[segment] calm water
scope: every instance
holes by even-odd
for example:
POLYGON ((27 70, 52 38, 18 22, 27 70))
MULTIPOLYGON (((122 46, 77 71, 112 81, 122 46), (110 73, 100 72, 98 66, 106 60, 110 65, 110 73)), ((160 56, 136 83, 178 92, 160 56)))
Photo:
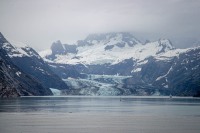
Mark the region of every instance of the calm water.
POLYGON ((83 112, 93 112, 91 113, 100 112, 123 113, 130 113, 136 115, 187 115, 200 116, 200 99, 190 98, 174 98, 170 99, 167 97, 83 97, 74 96, 70 97, 25 97, 14 99, 0 99, 0 112, 51 112, 64 113, 68 112, 72 113, 83 112))
POLYGON ((5 133, 45 133, 173 133, 200 133, 200 99, 190 98, 174 98, 170 99, 167 97, 81 97, 75 96, 73 97, 25 97, 14 99, 0 99, 0 132, 5 133))

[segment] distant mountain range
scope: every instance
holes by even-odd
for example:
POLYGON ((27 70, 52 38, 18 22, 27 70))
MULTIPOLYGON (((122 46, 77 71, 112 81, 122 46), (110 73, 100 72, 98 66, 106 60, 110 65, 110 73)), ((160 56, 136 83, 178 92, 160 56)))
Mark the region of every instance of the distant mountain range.
POLYGON ((155 94, 168 95, 171 93, 172 95, 191 96, 196 94, 200 89, 200 46, 184 49, 178 49, 174 47, 170 40, 166 39, 161 39, 153 42, 147 41, 143 44, 130 33, 121 32, 121 33, 91 34, 84 40, 80 40, 75 44, 71 45, 67 44, 63 44, 59 41, 53 43, 50 49, 40 52, 41 57, 49 64, 53 71, 59 75, 60 77, 65 79, 69 77, 76 78, 83 78, 83 75, 108 75, 131 76, 131 77, 124 79, 121 88, 114 88, 120 91, 119 95, 127 95, 131 94, 136 95, 150 95, 155 94), (71 73, 68 72, 69 69, 71 73))
MULTIPOLYGON (((0 44, 1 48, 7 55, 8 60, 23 73, 33 78, 37 83, 42 85, 43 90, 47 89, 50 93, 33 94, 31 93, 26 95, 48 95, 52 94, 49 88, 56 88, 62 91, 62 95, 165 95, 196 96, 200 94, 200 46, 184 49, 178 49, 174 47, 170 40, 166 39, 161 39, 153 42, 147 41, 143 44, 130 33, 120 32, 116 33, 95 34, 89 35, 86 39, 77 41, 75 44, 62 44, 59 40, 53 43, 50 49, 38 53, 30 47, 26 46, 21 48, 12 46, 3 36, 1 33, 0 38, 0 44)), ((2 60, 6 58, 2 55, 1 56, 2 60)), ((3 68, 2 73, 6 73, 3 68)), ((21 96, 26 94, 17 94, 21 96)), ((4 93, 0 93, 2 97, 4 93)), ((21 80, 18 81, 20 84, 21 80)))

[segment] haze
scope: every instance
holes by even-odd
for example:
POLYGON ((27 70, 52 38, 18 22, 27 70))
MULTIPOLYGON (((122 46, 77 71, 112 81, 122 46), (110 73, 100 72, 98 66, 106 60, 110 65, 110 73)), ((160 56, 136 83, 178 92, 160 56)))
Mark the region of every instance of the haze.
POLYGON ((10 40, 18 41, 25 43, 39 51, 45 49, 49 48, 53 41, 60 40, 64 43, 73 43, 78 40, 83 39, 89 34, 94 33, 115 32, 119 32, 123 31, 128 32, 132 32, 136 38, 143 40, 148 39, 152 41, 161 38, 170 38, 175 46, 181 48, 189 47, 199 40, 200 34, 200 1, 196 0, 169 0, 165 1, 157 0, 0 0, 0 31, 10 40))

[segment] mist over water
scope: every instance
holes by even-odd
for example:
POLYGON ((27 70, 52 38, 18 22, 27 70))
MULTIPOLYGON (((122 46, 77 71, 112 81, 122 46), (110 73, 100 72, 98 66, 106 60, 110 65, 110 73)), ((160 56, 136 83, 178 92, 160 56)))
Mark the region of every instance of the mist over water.
POLYGON ((200 30, 199 25, 200 21, 199 16, 200 12, 199 8, 200 4, 198 0, 187 1, 189 0, 166 0, 168 1, 152 0, 147 1, 145 0, 104 0, 57 0, 59 1, 51 0, 38 0, 30 1, 22 0, 12 1, 2 0, 0 3, 0 30, 10 40, 21 41, 38 50, 43 50, 49 48, 52 42, 59 39, 65 43, 73 43, 84 38, 89 34, 94 33, 117 32, 127 31, 128 32, 133 32, 136 37, 147 39, 154 41, 160 38, 170 38, 178 48, 189 47, 196 41, 199 41, 200 30))

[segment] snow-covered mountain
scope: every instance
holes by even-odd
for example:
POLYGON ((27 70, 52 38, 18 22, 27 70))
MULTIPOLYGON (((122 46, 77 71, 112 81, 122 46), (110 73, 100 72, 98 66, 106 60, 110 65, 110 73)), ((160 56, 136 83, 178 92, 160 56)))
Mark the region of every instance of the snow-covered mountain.
POLYGON ((35 50, 28 46, 17 47, 8 42, 0 32, 0 50, 1 54, 0 61, 1 65, 0 70, 1 75, 0 80, 0 96, 11 97, 9 96, 30 95, 50 95, 53 93, 48 89, 57 90, 55 88, 60 89, 58 94, 71 95, 167 95, 171 94, 174 95, 189 96, 200 95, 200 46, 184 49, 176 49, 168 39, 161 39, 152 42, 148 41, 143 44, 130 33, 119 32, 121 33, 91 34, 86 39, 77 41, 75 44, 63 44, 59 41, 54 42, 49 50, 42 51, 39 55, 35 50))
MULTIPOLYGON (((195 95, 200 92, 200 47, 196 47, 185 50, 180 50, 183 52, 172 58, 159 58, 155 57, 149 58, 147 63, 140 66, 141 70, 141 71, 138 72, 133 74, 131 78, 125 80, 125 88, 135 89, 139 87, 138 86, 141 88, 153 88, 159 90, 159 92, 165 93, 169 95, 170 93, 174 95, 189 96, 195 95)), ((175 51, 170 51, 173 52, 175 51)))
POLYGON ((99 34, 89 35, 85 40, 77 41, 77 43, 73 45, 62 44, 60 41, 58 41, 52 44, 51 49, 40 52, 40 54, 46 61, 63 64, 77 64, 92 65, 103 64, 108 63, 112 65, 123 61, 123 60, 132 58, 136 61, 139 62, 150 56, 155 56, 160 55, 170 50, 174 49, 174 48, 169 40, 165 39, 160 39, 159 41, 151 42, 144 44, 140 43, 132 34, 128 33, 108 33, 106 34, 99 34))
MULTIPOLYGON (((169 60, 173 58, 184 52, 188 49, 176 49, 168 39, 161 39, 157 41, 151 42, 147 42, 143 44, 130 33, 126 33, 120 32, 122 33, 116 33, 96 34, 90 35, 84 40, 80 40, 75 44, 71 45, 63 44, 59 41, 52 43, 51 49, 40 52, 41 57, 53 67, 55 68, 60 67, 64 67, 69 68, 69 66, 73 66, 74 69, 80 73, 99 74, 104 74, 113 75, 117 74, 124 75, 132 75, 132 73, 141 71, 141 66, 147 63, 150 57, 154 57, 158 60, 169 60), (123 69, 126 68, 126 70, 123 69)), ((61 73, 65 73, 63 69, 61 73)), ((66 78, 67 76, 62 77, 66 78)), ((68 75, 67 73, 64 75, 68 75)))
POLYGON ((0 38, 2 46, 0 47, 5 50, 7 54, 10 58, 12 62, 24 72, 30 75, 40 82, 46 88, 53 88, 64 89, 68 89, 68 86, 49 68, 48 64, 46 64, 37 52, 32 48, 28 46, 18 47, 14 46, 7 41, 3 36, 4 35, 0 34, 0 38))
POLYGON ((0 32, 0 97, 16 97, 21 96, 40 95, 52 95, 52 93, 49 88, 43 87, 41 83, 39 82, 34 78, 30 75, 26 74, 25 72, 15 65, 12 62, 10 57, 5 50, 5 44, 6 40, 2 35, 0 32))
MULTIPOLYGON (((77 78, 89 78, 86 76, 91 74, 98 75, 111 75, 132 76, 129 78, 123 79, 123 82, 121 90, 128 89, 132 94, 149 95, 153 94, 158 91, 162 94, 167 95, 171 93, 177 95, 195 95, 199 88, 199 83, 195 82, 200 80, 199 72, 195 73, 195 78, 189 78, 185 79, 185 75, 189 75, 192 76, 193 70, 199 70, 199 52, 200 48, 199 46, 191 48, 185 49, 176 49, 172 44, 170 40, 166 39, 161 39, 152 42, 148 41, 143 44, 130 33, 125 33, 122 32, 118 33, 94 34, 88 36, 86 39, 77 41, 77 43, 71 45, 67 44, 63 44, 59 41, 52 44, 51 49, 40 52, 41 57, 50 65, 52 70, 56 73, 62 78, 66 78, 70 77, 77 78), (187 83, 193 83, 193 88, 185 87, 187 83), (184 60, 192 60, 191 62, 183 63, 178 62, 184 62, 184 60), (182 71, 180 70, 187 68, 187 71, 182 71), (70 70, 71 74, 66 70, 70 70), (182 89, 179 85, 182 84, 182 89), (173 74, 179 74, 177 76, 173 74), (179 77, 179 79, 175 78, 179 77)), ((120 94, 125 94, 123 90, 120 94)), ((82 85, 84 83, 81 81, 82 85)))

